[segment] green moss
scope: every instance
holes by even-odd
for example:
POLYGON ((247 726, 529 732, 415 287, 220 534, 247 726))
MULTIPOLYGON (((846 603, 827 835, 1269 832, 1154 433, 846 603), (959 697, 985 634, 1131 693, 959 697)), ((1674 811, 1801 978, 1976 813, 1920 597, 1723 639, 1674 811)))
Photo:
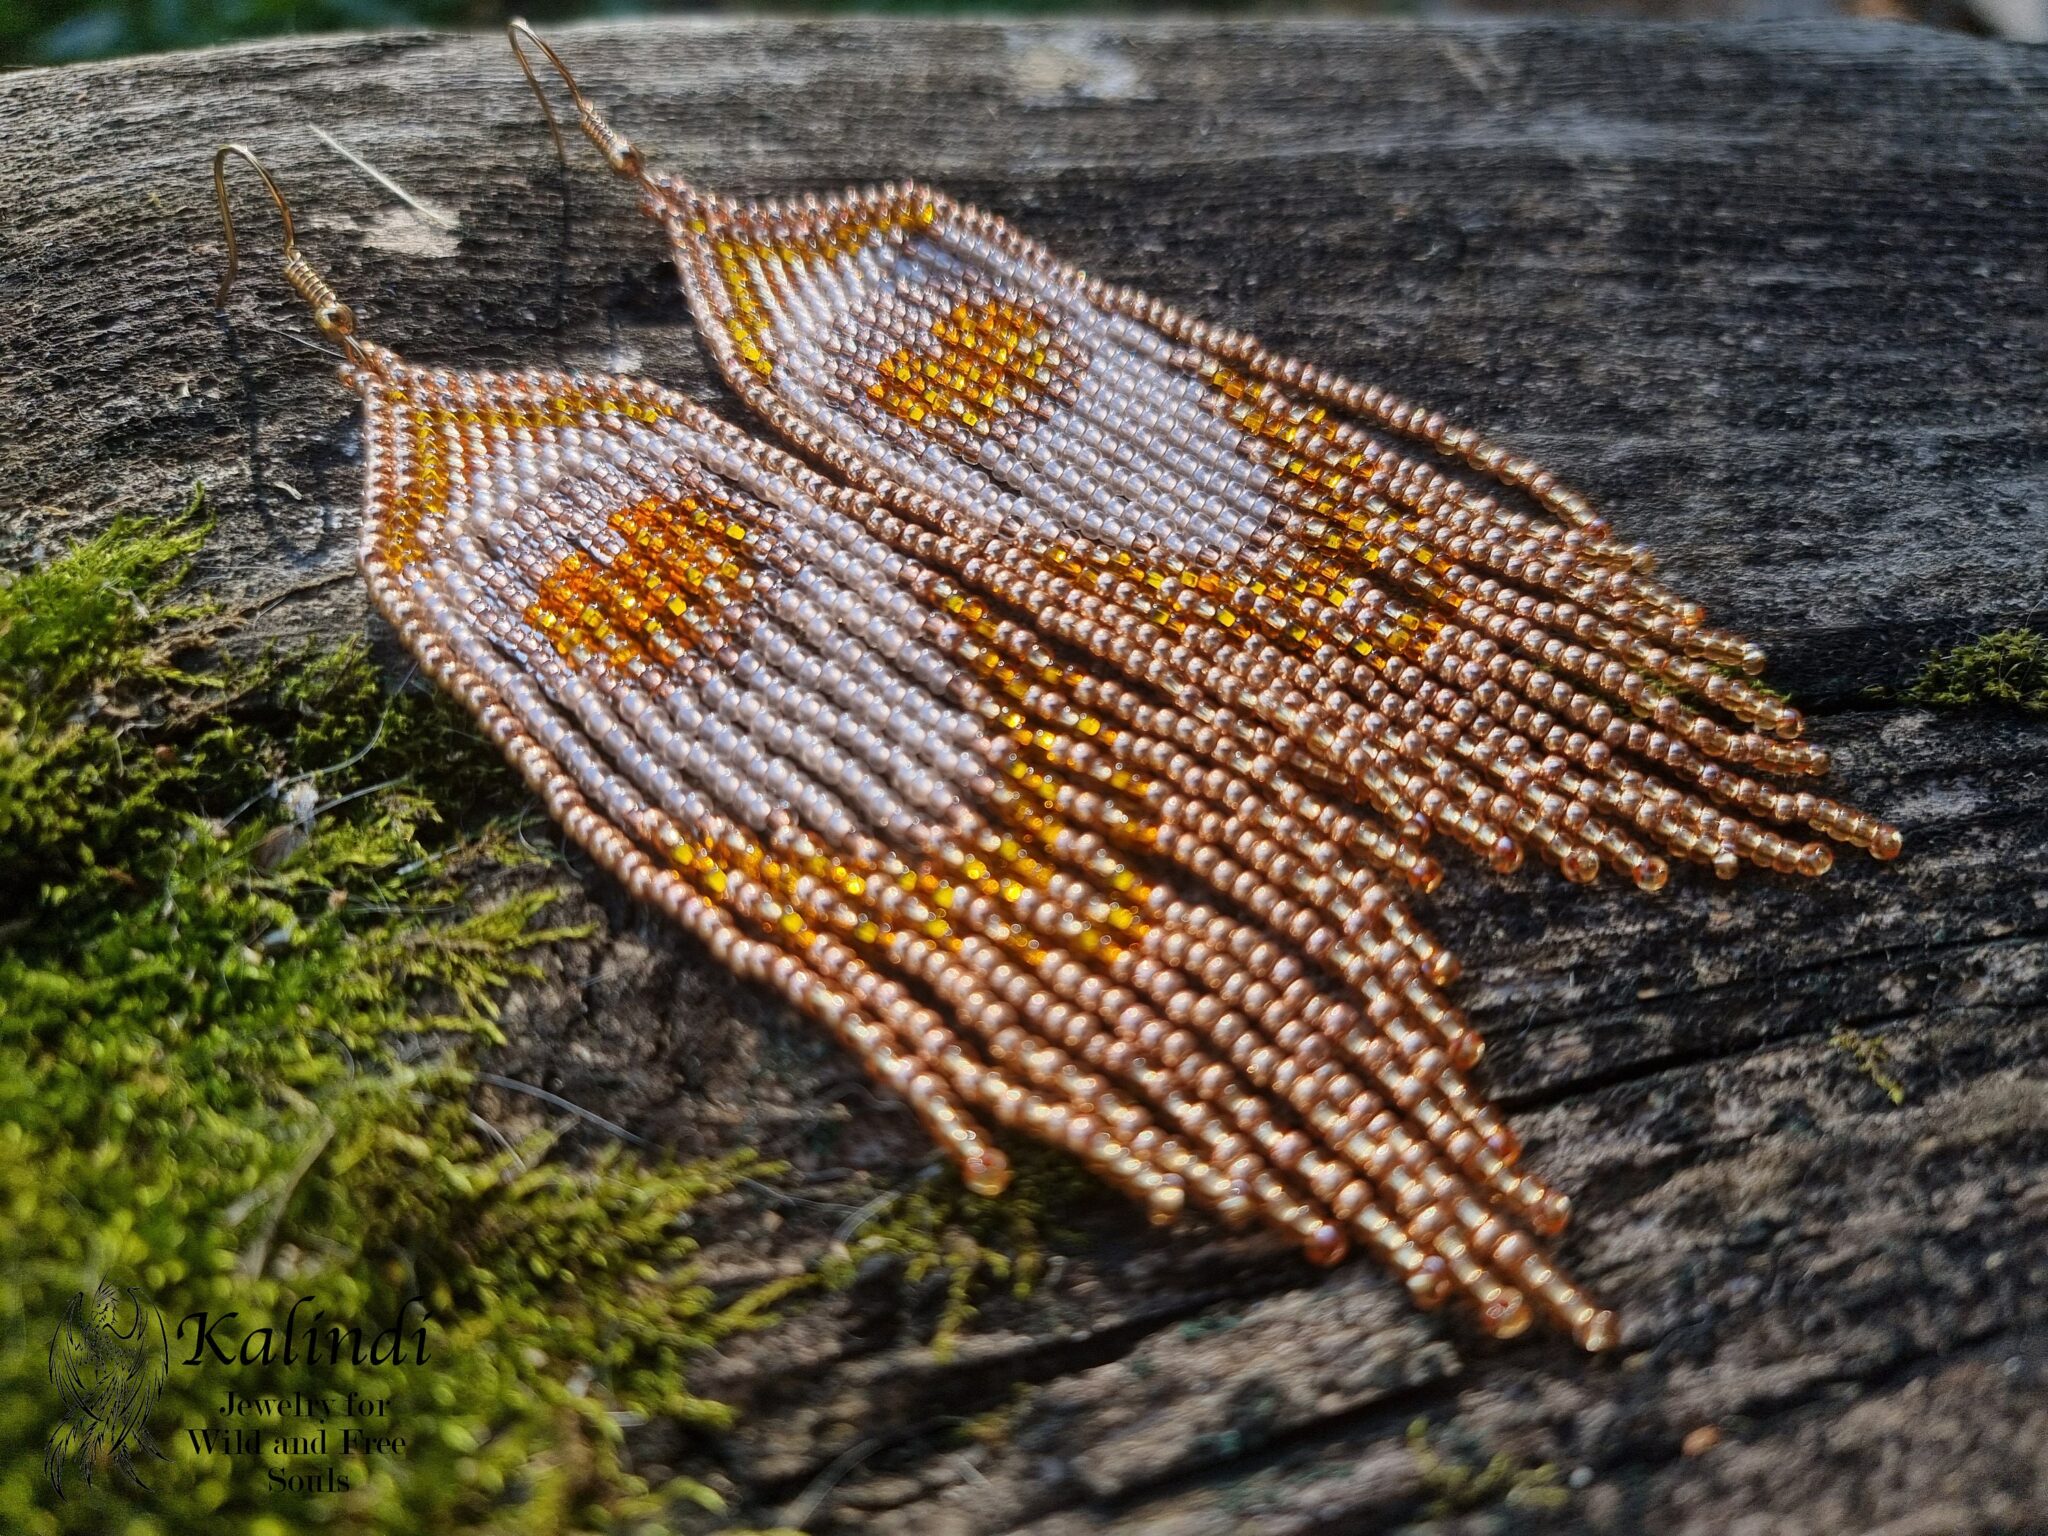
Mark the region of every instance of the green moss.
POLYGON ((556 1156, 545 1137, 508 1144, 472 1113, 466 1046, 495 1036, 495 996, 574 931, 545 921, 559 893, 506 825, 527 799, 454 709, 423 689, 390 690, 359 648, 234 662, 214 651, 235 616, 185 596, 184 570, 207 533, 197 500, 182 520, 125 524, 0 587, 0 1247, 0 1529, 30 1533, 274 1536, 284 1531, 541 1533, 659 1529, 676 1499, 716 1500, 694 1483, 648 1488, 623 1457, 621 1421, 650 1414, 715 1426, 728 1414, 684 1385, 689 1358, 737 1330, 762 1326, 783 1288, 722 1306, 692 1279, 688 1213, 749 1169, 744 1155, 705 1165, 556 1156), (193 1312, 238 1314, 234 1337, 317 1312, 382 1328, 411 1296, 429 1308, 429 1364, 183 1364, 194 1337, 177 1341, 140 1492, 112 1466, 70 1467, 61 1501, 43 1478, 44 1441, 62 1416, 46 1353, 66 1304, 103 1282, 138 1288, 172 1326, 193 1312), (257 1422, 272 1444, 254 1457, 209 1450, 193 1435, 220 1427, 227 1388, 389 1400, 379 1431, 405 1437, 405 1454, 294 1459, 273 1444, 295 1421, 257 1422), (280 1492, 269 1476, 330 1466, 351 1484, 345 1495, 280 1492))
POLYGON ((1026 1413, 1037 1390, 1033 1384, 1020 1382, 1013 1384, 1007 1401, 999 1406, 967 1419, 958 1425, 955 1434, 961 1442, 997 1447, 1008 1442, 1026 1413))
POLYGON ((1883 1040, 1864 1035, 1854 1030, 1842 1029, 1830 1037, 1830 1045, 1848 1056, 1860 1072, 1885 1093, 1894 1105, 1902 1105, 1906 1098, 1906 1088, 1893 1071, 1890 1050, 1883 1040))
POLYGON ((1715 669, 1733 680, 1745 683, 1754 691, 1781 702, 1789 702, 1792 696, 1789 690, 1765 682, 1759 677, 1749 676, 1738 668, 1717 665, 1715 669))
POLYGON ((999 1198, 984 1198, 967 1189, 951 1169, 936 1174, 923 1185, 881 1203, 817 1269, 817 1279, 829 1288, 844 1288, 878 1258, 898 1264, 904 1285, 915 1286, 936 1275, 942 1282, 942 1295, 929 1343, 939 1359, 951 1358, 962 1330, 977 1313, 975 1298, 994 1286, 1008 1289, 1016 1297, 1027 1297, 1045 1272, 1047 1243, 1054 1237, 1057 1211, 1100 1192, 1074 1160, 1040 1147, 1011 1148, 1014 1175, 1009 1189, 999 1198))
POLYGON ((2031 629, 2015 627, 1997 631, 1931 656, 1906 695, 1917 702, 1954 707, 2011 707, 2031 713, 2048 713, 2048 636, 2031 629))
MULTIPOLYGON (((1781 702, 1789 702, 1793 696, 1789 691, 1747 674, 1737 667, 1719 663, 1710 663, 1711 670, 1733 681, 1744 684, 1753 691, 1781 702)), ((1646 675, 1644 679, 1646 685, 1653 694, 1677 698, 1695 707, 1712 707, 1705 695, 1689 687, 1672 684, 1652 675, 1646 675)))
POLYGON ((1552 1510, 1563 1507, 1569 1497, 1553 1464, 1530 1464, 1498 1452, 1482 1465, 1446 1456, 1432 1442, 1428 1421, 1418 1418, 1410 1424, 1406 1443, 1414 1459, 1432 1518, 1446 1519, 1498 1503, 1529 1509, 1552 1510))

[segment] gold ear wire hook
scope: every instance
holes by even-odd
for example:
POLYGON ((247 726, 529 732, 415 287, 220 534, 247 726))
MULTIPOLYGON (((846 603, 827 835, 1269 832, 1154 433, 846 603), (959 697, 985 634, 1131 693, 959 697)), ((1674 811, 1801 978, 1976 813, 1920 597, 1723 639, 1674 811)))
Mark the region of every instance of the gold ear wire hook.
POLYGON ((237 143, 221 145, 214 158, 213 171, 217 199, 226 242, 227 263, 214 300, 216 309, 224 308, 228 294, 239 267, 239 247, 226 188, 225 161, 230 154, 242 156, 258 175, 279 211, 287 256, 296 250, 295 227, 289 207, 267 170, 249 149, 237 143))
POLYGON ((276 183, 254 152, 238 142, 220 145, 213 159, 214 185, 227 248, 227 264, 216 295, 216 308, 223 308, 239 266, 239 246, 228 197, 225 167, 229 155, 239 156, 255 171, 277 208, 282 224, 285 279, 312 310, 317 330, 341 344, 352 360, 362 361, 362 346, 354 337, 355 317, 351 308, 340 300, 331 286, 312 267, 297 246, 293 214, 276 183))
POLYGON ((515 18, 507 25, 507 38, 525 77, 541 107, 560 158, 567 164, 566 151, 555 114, 521 42, 530 41, 556 70, 576 106, 582 128, 616 173, 638 177, 644 175, 642 159, 635 145, 612 127, 581 89, 574 76, 552 46, 539 36, 523 18, 515 18))

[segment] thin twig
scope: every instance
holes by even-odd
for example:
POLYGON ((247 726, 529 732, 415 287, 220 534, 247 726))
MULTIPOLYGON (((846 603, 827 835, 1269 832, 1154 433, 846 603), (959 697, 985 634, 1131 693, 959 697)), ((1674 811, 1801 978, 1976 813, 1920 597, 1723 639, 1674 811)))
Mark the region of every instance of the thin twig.
POLYGON ((876 1437, 859 1443, 827 1465, 783 1512, 778 1523, 784 1527, 801 1530, 845 1477, 864 1461, 903 1435, 876 1437))
POLYGON ((191 623, 169 627, 160 633, 153 646, 153 654, 168 656, 183 650, 200 648, 242 627, 250 620, 286 602, 334 586, 359 580, 359 572, 352 568, 294 584, 262 598, 241 603, 224 604, 191 623))
POLYGON ((459 220, 445 212, 418 199, 392 178, 316 125, 308 125, 312 134, 326 146, 357 168, 423 218, 447 230, 456 231, 460 229, 459 220))
POLYGON ((360 749, 344 760, 326 767, 307 771, 293 778, 281 781, 275 788, 282 788, 300 782, 339 772, 353 766, 367 756, 380 744, 389 722, 392 711, 418 671, 416 662, 386 698, 371 738, 360 749))
POLYGON ((243 611, 243 617, 255 617, 286 601, 337 585, 354 582, 359 579, 359 572, 351 568, 299 583, 267 596, 246 607, 243 611))
POLYGON ((348 361, 347 355, 339 349, 328 346, 287 329, 256 321, 245 322, 252 328, 282 337, 296 344, 340 362, 348 361))
POLYGON ((747 1188, 779 1204, 796 1205, 829 1212, 845 1212, 857 1209, 841 1201, 825 1201, 793 1194, 787 1190, 750 1177, 742 1177, 737 1181, 740 1186, 747 1188))
POLYGON ((835 1240, 841 1244, 849 1243, 867 1223, 896 1202, 909 1194, 916 1186, 928 1183, 942 1175, 945 1165, 935 1160, 920 1167, 906 1183, 895 1188, 885 1191, 854 1211, 835 1233, 835 1240))
POLYGON ((336 1128, 332 1121, 323 1121, 321 1127, 288 1175, 271 1206, 262 1228, 249 1248, 245 1250, 238 1262, 239 1271, 246 1277, 260 1276, 267 1265, 272 1243, 292 1198, 300 1184, 334 1139, 336 1128))
POLYGON ((512 1159, 521 1175, 528 1172, 530 1168, 515 1145, 503 1131, 475 1111, 469 1110, 468 1117, 473 1126, 495 1140, 512 1159))
MULTIPOLYGON (((231 825, 256 804, 267 798, 274 798, 292 786, 352 767, 370 753, 380 743, 396 701, 417 670, 415 665, 386 700, 371 739, 361 749, 340 762, 274 782, 239 805, 224 818, 224 824, 231 825)), ((344 802, 337 800, 318 808, 312 813, 316 816, 344 802)), ((396 779, 371 789, 391 787, 404 780, 396 779)), ((398 872, 402 876, 410 872, 409 867, 398 872)))
POLYGON ((477 1072, 476 1076, 479 1081, 500 1089, 525 1094, 569 1112, 614 1136, 640 1147, 650 1147, 650 1142, 619 1125, 549 1090, 490 1072, 477 1072))
POLYGON ((350 802, 407 783, 407 776, 401 775, 359 789, 335 798, 317 806, 310 814, 309 820, 314 819, 350 802))
POLYGON ((851 1213, 835 1232, 834 1237, 836 1242, 843 1245, 849 1243, 866 1225, 899 1200, 908 1192, 904 1189, 893 1189, 885 1191, 851 1213))
POLYGON ((358 1068, 356 1058, 345 1040, 333 1032, 325 1029, 318 1029, 312 1032, 315 1038, 324 1037, 330 1039, 340 1052, 345 1062, 347 1079, 352 1080, 357 1076, 358 1068))

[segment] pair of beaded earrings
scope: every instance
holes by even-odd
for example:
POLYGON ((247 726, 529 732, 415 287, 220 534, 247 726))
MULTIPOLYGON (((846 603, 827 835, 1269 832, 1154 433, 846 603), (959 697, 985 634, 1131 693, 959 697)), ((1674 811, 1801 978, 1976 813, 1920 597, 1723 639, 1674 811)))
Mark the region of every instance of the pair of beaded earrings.
POLYGON ((1794 710, 1750 683, 1765 658, 1656 579, 1648 551, 1619 543, 1581 495, 1472 430, 1067 267, 1000 221, 916 184, 787 201, 735 202, 649 171, 541 40, 515 22, 513 49, 533 41, 564 78, 586 133, 667 229, 692 311, 725 377, 816 469, 647 381, 574 372, 464 373, 415 367, 355 334, 354 318, 299 252, 283 197, 248 150, 226 145, 213 165, 234 276, 225 158, 243 155, 284 213, 285 276, 347 356, 341 380, 364 400, 367 446, 361 562, 372 598, 425 670, 467 706, 568 833, 635 895, 827 1029, 908 1103, 975 1191, 999 1193, 1008 1172, 990 1125, 1059 1145, 1166 1223, 1190 1204, 1229 1224, 1265 1223, 1321 1264, 1365 1247, 1426 1307, 1465 1294, 1490 1333, 1512 1337, 1545 1313, 1593 1351, 1616 1343, 1618 1323, 1547 1262, 1532 1237, 1561 1230, 1569 1202, 1517 1166, 1517 1141, 1469 1080, 1481 1042, 1445 995, 1458 964, 1414 919, 1399 890, 1437 886, 1436 833, 1504 872, 1533 850, 1574 882, 1608 869, 1654 892, 1675 855, 1732 878, 1743 864, 1819 876, 1835 839, 1894 857, 1897 831, 1794 784, 1827 771, 1794 710), (1445 473, 1457 459, 1521 494, 1521 504, 1445 473))

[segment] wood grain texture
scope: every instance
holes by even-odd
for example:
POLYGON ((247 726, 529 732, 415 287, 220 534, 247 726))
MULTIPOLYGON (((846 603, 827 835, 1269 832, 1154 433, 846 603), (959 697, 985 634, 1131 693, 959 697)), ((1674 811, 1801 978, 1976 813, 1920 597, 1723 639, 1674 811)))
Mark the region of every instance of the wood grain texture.
MULTIPOLYGON (((1029 1300, 993 1302, 950 1363, 921 1348, 893 1287, 865 1286, 702 1368, 698 1383, 746 1410, 716 1444, 645 1431, 650 1461, 714 1458, 739 1510, 765 1524, 797 1502, 813 1529, 930 1535, 1372 1530, 1986 1533, 2048 1526, 2048 728, 2013 717, 1935 712, 1876 700, 1937 644, 2036 614, 2048 584, 2048 54, 1894 27, 1637 28, 1591 25, 717 23, 577 30, 560 39, 588 86, 659 163, 735 191, 778 192, 914 174, 1003 213, 1088 267, 1494 429, 1588 490, 1725 621, 1759 639, 1837 754, 1842 791, 1907 830, 1897 866, 1850 858, 1822 884, 1679 877, 1660 898, 1458 868, 1427 913, 1467 962, 1459 994, 1493 1044, 1485 1076, 1528 1136, 1530 1163, 1579 1199, 1565 1259, 1627 1318, 1626 1348, 1595 1362, 1548 1338, 1492 1346, 1453 1318, 1414 1316, 1368 1267, 1319 1275, 1256 1241, 1141 1230, 1111 1201, 1074 1212, 1055 1275, 1029 1300), (1418 1416, 1444 1458, 1556 1464, 1557 1484, 1459 1513, 1404 1438, 1418 1416), (1830 1039, 1845 1027, 1885 1042, 1908 1095, 1896 1108, 1830 1039)), ((692 334, 658 234, 582 147, 565 175, 500 40, 394 37, 244 48, 0 78, 0 500, 12 555, 126 512, 166 510, 203 479, 222 519, 206 577, 223 594, 280 598, 261 620, 276 635, 353 636, 369 625, 353 562, 358 428, 275 271, 269 211, 243 187, 249 270, 223 318, 210 307, 222 253, 204 163, 223 137, 255 145, 296 202, 302 242, 379 338, 420 362, 584 365, 652 374, 733 415, 692 334), (460 222, 451 232, 412 214, 313 137, 318 125, 460 222)), ((593 878, 586 899, 604 932, 512 1005, 507 1067, 686 1151, 750 1141, 816 1175, 851 1166, 903 1186, 928 1157, 913 1127, 820 1041, 593 878)), ((707 1259, 733 1281, 815 1255, 847 1207, 789 1197, 734 1216, 707 1259)))

